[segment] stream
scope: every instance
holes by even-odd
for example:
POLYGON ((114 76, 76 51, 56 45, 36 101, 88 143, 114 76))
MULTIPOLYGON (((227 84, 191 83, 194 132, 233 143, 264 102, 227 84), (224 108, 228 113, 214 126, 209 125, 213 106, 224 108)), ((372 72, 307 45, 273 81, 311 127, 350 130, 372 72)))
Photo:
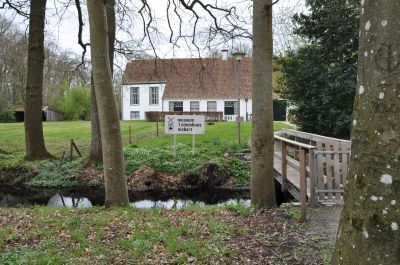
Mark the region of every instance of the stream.
MULTIPOLYGON (((193 190, 169 192, 132 192, 129 194, 130 204, 134 207, 144 209, 152 208, 175 209, 180 209, 195 204, 202 206, 207 205, 216 205, 237 204, 250 205, 249 192, 245 191, 209 190, 201 190, 193 189, 193 190)), ((11 192, 0 188, 0 207, 23 207, 37 205, 48 206, 52 207, 85 208, 104 205, 104 190, 98 190, 67 191, 57 190, 35 191, 15 191, 11 192)))

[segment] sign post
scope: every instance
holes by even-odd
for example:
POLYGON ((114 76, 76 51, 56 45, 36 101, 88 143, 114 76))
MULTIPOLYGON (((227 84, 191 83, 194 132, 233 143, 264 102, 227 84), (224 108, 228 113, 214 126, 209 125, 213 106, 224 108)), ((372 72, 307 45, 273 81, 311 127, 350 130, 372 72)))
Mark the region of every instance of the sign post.
POLYGON ((165 115, 165 134, 174 134, 174 148, 173 146, 174 154, 174 158, 176 158, 176 134, 192 134, 192 149, 193 156, 195 153, 195 134, 205 134, 205 115, 165 115))

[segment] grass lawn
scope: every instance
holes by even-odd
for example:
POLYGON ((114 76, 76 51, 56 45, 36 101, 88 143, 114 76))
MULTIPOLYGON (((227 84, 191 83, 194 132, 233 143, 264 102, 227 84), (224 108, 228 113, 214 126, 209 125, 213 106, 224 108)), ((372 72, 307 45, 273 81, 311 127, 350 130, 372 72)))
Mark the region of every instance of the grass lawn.
MULTIPOLYGON (((250 178, 250 171, 245 162, 233 157, 225 158, 224 153, 233 153, 246 148, 251 134, 251 122, 242 123, 241 138, 242 144, 238 146, 236 136, 236 122, 224 122, 206 126, 206 135, 196 135, 196 153, 192 155, 192 135, 177 135, 177 150, 175 159, 172 151, 173 135, 165 135, 163 123, 159 124, 160 137, 156 137, 156 123, 141 121, 122 121, 121 125, 124 144, 125 168, 128 176, 143 166, 147 166, 159 172, 171 174, 188 173, 198 173, 204 164, 211 162, 215 164, 227 174, 236 178, 239 183, 246 185, 250 178), (133 144, 129 145, 129 125, 133 128, 133 144)), ((22 185, 34 188, 69 188, 89 185, 102 186, 98 178, 75 177, 85 172, 84 161, 88 154, 90 145, 90 121, 66 121, 64 122, 48 122, 44 123, 45 142, 49 152, 57 158, 62 156, 64 150, 68 156, 70 139, 74 139, 82 153, 84 158, 71 161, 60 161, 60 159, 52 159, 30 162, 24 160, 24 130, 22 123, 0 124, 0 150, 11 154, 0 153, 0 168, 3 172, 0 176, 0 182, 9 185, 22 185), (81 179, 86 179, 88 183, 82 183, 81 179), (30 175, 28 171, 32 171, 35 173, 30 175)), ((285 124, 276 122, 275 130, 290 127, 285 124)), ((97 172, 101 172, 101 165, 97 172)))
MULTIPOLYGON (((88 155, 90 144, 91 134, 89 121, 64 121, 60 122, 43 122, 46 147, 50 153, 57 157, 61 157, 63 151, 69 152, 69 143, 70 139, 74 139, 84 156, 88 155)), ((160 137, 156 138, 156 123, 143 121, 121 121, 121 128, 122 138, 124 144, 128 144, 129 138, 129 126, 132 126, 133 136, 133 142, 139 146, 148 145, 158 146, 164 144, 173 145, 173 135, 163 135, 164 130, 163 123, 159 123, 160 137)), ((0 150, 14 154, 23 154, 25 149, 24 134, 24 127, 23 123, 0 123, 0 150)), ((196 135, 196 143, 215 141, 224 141, 228 143, 236 143, 236 123, 232 122, 224 122, 213 125, 207 125, 205 135, 196 135)), ((245 144, 250 137, 251 131, 251 122, 242 123, 242 140, 245 144)), ((177 138, 178 143, 191 143, 193 137, 189 135, 178 135, 177 138)), ((274 130, 279 130, 283 128, 288 128, 289 126, 279 122, 274 123, 274 130)))
POLYGON ((108 210, 97 207, 86 209, 75 209, 42 207, 26 208, 5 208, 0 211, 0 264, 328 264, 332 246, 326 244, 324 236, 305 233, 305 227, 286 215, 281 209, 259 211, 239 205, 231 205, 222 207, 211 206, 205 207, 191 206, 181 210, 141 210, 129 208, 119 208, 108 210))

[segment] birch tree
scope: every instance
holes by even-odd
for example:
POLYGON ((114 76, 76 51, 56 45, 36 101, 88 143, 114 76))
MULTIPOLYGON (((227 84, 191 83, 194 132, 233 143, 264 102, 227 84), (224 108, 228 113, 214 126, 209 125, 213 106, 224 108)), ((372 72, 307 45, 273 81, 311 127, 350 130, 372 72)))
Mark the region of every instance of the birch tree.
POLYGON ((352 149, 348 183, 346 188, 344 209, 342 213, 335 251, 332 264, 400 264, 400 161, 400 35, 399 26, 400 2, 396 0, 361 0, 360 40, 359 51, 357 93, 355 100, 351 133, 352 149))
POLYGON ((272 57, 273 53, 272 32, 272 0, 253 0, 253 54, 252 77, 253 86, 252 89, 253 108, 252 133, 252 163, 251 168, 252 172, 251 187, 251 200, 253 205, 264 207, 276 207, 275 187, 274 183, 273 160, 274 143, 273 136, 272 86, 272 57))
POLYGON ((104 174, 106 199, 105 200, 105 206, 109 207, 129 204, 127 185, 124 170, 124 162, 122 148, 122 143, 118 113, 115 99, 113 93, 113 87, 109 55, 109 44, 107 30, 107 23, 106 6, 108 1, 87 0, 89 19, 91 50, 92 70, 99 117, 103 155, 104 174))

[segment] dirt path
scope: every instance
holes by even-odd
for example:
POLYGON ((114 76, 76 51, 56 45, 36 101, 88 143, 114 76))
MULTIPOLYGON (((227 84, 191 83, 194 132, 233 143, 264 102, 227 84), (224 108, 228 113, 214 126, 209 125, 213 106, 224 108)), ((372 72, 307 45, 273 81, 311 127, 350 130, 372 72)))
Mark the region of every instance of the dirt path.
POLYGON ((337 229, 338 231, 339 222, 342 206, 335 205, 331 206, 321 206, 317 208, 308 208, 308 215, 309 219, 306 226, 306 232, 311 236, 323 236, 328 238, 331 245, 333 247, 336 239, 337 229))

